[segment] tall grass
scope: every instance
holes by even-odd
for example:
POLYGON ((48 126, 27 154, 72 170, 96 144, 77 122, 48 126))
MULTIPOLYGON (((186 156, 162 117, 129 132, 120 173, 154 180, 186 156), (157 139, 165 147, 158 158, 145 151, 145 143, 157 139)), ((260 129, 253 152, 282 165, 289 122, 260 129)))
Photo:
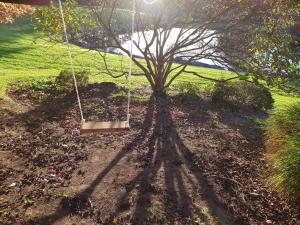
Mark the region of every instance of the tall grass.
POLYGON ((298 206, 300 206, 299 199, 300 201, 300 103, 296 103, 284 109, 281 109, 276 112, 270 120, 267 126, 267 143, 268 151, 267 156, 271 163, 272 167, 272 175, 270 179, 270 184, 278 190, 284 195, 293 200, 298 201, 298 206))

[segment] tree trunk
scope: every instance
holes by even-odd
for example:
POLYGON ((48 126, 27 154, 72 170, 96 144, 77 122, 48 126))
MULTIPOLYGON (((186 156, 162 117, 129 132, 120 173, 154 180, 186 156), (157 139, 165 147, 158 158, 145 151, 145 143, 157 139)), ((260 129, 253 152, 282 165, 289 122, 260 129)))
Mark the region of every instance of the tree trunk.
POLYGON ((164 83, 160 81, 160 82, 158 81, 157 83, 156 81, 153 91, 155 96, 162 96, 166 95, 166 91, 164 85, 164 83))

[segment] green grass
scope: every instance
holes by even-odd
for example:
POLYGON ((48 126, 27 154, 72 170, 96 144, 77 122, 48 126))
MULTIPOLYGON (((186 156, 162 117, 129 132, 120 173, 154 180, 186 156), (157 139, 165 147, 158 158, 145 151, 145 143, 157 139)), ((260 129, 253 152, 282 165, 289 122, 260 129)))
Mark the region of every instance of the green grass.
MULTIPOLYGON (((0 97, 5 98, 6 89, 8 84, 12 83, 18 80, 35 79, 57 76, 62 69, 69 69, 69 64, 67 56, 67 49, 65 44, 55 44, 51 42, 41 33, 34 31, 32 24, 29 20, 21 20, 11 25, 0 25, 0 97)), ((100 73, 98 68, 103 68, 103 63, 101 58, 97 52, 84 49, 74 46, 72 46, 74 57, 75 67, 79 70, 89 70, 91 73, 90 82, 113 81, 120 85, 126 85, 125 78, 114 79, 107 75, 100 73)), ((203 75, 216 78, 227 78, 234 75, 230 72, 191 66, 189 70, 193 70, 203 75)), ((109 55, 108 60, 109 66, 115 70, 127 70, 128 62, 128 58, 115 55, 109 55)), ((192 82, 204 90, 212 86, 212 82, 194 77, 190 75, 184 74, 173 84, 185 82, 192 82)), ((283 96, 274 94, 276 106, 282 106, 289 102, 299 101, 299 99, 289 96, 283 96)), ((146 79, 142 77, 134 77, 132 80, 132 87, 144 86, 148 85, 146 79)))
POLYGON ((273 169, 273 173, 270 179, 270 184, 278 191, 295 200, 300 198, 300 103, 293 104, 284 109, 278 110, 267 123, 267 146, 269 150, 267 156, 271 163, 273 169))

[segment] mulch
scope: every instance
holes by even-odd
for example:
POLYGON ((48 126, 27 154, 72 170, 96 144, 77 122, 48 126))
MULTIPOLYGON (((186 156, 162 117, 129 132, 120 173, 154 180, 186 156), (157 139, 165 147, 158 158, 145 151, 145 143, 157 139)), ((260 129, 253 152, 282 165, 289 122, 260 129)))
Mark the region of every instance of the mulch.
MULTIPOLYGON (((2 102, 0 112, 0 224, 64 224, 68 222, 76 224, 233 224, 241 225, 252 224, 296 225, 300 223, 299 212, 290 206, 273 190, 267 185, 268 165, 265 159, 264 135, 262 129, 253 122, 256 117, 264 118, 268 116, 265 112, 258 112, 248 109, 233 110, 225 105, 215 105, 208 94, 187 97, 179 94, 171 97, 159 96, 152 96, 147 100, 137 100, 132 103, 132 115, 131 128, 129 132, 96 134, 81 136, 79 132, 79 118, 75 94, 53 91, 21 91, 15 90, 9 94, 16 104, 14 108, 2 102), (91 161, 94 156, 114 159, 105 161, 96 183, 89 175, 102 168, 91 161), (67 191, 80 182, 88 185, 84 192, 78 191, 67 191), (101 187, 101 180, 108 176, 105 186, 101 187), (95 153, 95 146, 102 146, 101 151, 95 153), (14 110, 20 106, 24 110, 14 110), (58 214, 60 208, 64 213, 58 214), (43 206, 46 210, 40 211, 43 206), (33 203, 28 203, 29 198, 33 203)), ((110 83, 89 85, 81 90, 85 115, 87 119, 105 121, 126 119, 126 98, 125 91, 110 83)), ((139 96, 143 94, 139 89, 139 96)))

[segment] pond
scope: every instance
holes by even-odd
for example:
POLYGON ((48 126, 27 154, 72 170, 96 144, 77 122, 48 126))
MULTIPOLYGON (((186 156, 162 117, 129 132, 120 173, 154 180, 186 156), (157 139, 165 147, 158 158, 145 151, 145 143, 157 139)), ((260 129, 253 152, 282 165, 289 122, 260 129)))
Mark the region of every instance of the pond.
MULTIPOLYGON (((189 58, 186 54, 190 55, 199 54, 201 51, 203 55, 208 54, 212 54, 214 48, 218 43, 217 36, 213 35, 213 31, 207 31, 202 35, 203 39, 199 42, 193 45, 187 47, 183 50, 188 50, 188 53, 179 53, 175 55, 176 61, 179 62, 185 62, 189 58)), ((186 39, 190 34, 192 39, 193 38, 192 34, 193 30, 188 31, 182 35, 180 34, 181 28, 173 28, 170 32, 170 34, 166 42, 164 49, 165 54, 169 49, 173 47, 179 37, 179 41, 186 39)), ((145 49, 147 43, 149 43, 153 35, 153 31, 149 31, 145 32, 144 31, 145 35, 142 34, 142 32, 138 32, 134 33, 133 38, 134 42, 138 43, 139 47, 143 50, 145 49)), ((192 63, 192 65, 210 67, 214 68, 225 69, 225 67, 219 63, 209 58, 204 57, 192 63)), ((133 49, 133 55, 137 57, 143 58, 143 55, 139 49, 134 44, 133 49)), ((121 45, 129 51, 131 47, 131 41, 123 37, 120 37, 125 39, 121 45)), ((157 38, 150 47, 149 50, 154 56, 156 51, 157 38)), ((124 54, 120 49, 110 48, 106 50, 117 54, 124 54)))

